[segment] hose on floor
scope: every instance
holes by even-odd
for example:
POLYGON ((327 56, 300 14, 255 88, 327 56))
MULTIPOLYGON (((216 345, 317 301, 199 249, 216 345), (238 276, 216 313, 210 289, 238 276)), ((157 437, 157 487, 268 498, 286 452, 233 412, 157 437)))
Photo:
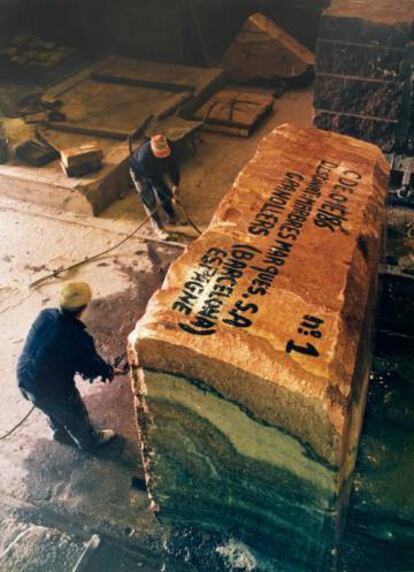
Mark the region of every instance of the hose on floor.
POLYGON ((202 232, 193 221, 190 217, 187 211, 178 196, 175 200, 176 204, 179 206, 183 213, 187 222, 191 225, 196 232, 201 236, 202 232))
POLYGON ((25 416, 12 428, 0 437, 0 441, 5 439, 15 432, 29 417, 31 415, 35 408, 35 406, 32 406, 31 408, 25 416))
MULTIPOLYGON (((116 244, 94 255, 66 267, 58 269, 30 283, 29 288, 35 288, 51 278, 54 278, 65 272, 72 270, 99 258, 118 248, 138 233, 141 229, 150 219, 156 212, 158 208, 158 204, 157 207, 149 214, 145 218, 133 231, 116 244)), ((175 201, 182 211, 187 221, 200 236, 203 232, 197 227, 188 214, 180 199, 176 198, 175 201)))
POLYGON ((68 266, 69 267, 60 268, 34 281, 29 284, 29 288, 35 288, 45 281, 58 276, 63 273, 74 269, 78 267, 93 261, 101 257, 118 248, 138 233, 141 229, 155 213, 158 207, 149 214, 146 217, 134 230, 120 241, 114 245, 104 250, 73 264, 68 266))

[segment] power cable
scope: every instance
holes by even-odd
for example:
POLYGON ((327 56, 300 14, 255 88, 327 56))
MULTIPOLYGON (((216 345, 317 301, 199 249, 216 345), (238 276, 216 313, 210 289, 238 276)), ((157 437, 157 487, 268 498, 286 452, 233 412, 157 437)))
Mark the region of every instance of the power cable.
POLYGON ((4 434, 5 435, 0 436, 0 440, 4 440, 5 439, 17 430, 28 418, 31 415, 35 408, 35 406, 32 406, 31 408, 25 416, 12 428, 4 434))
POLYGON ((193 221, 179 198, 176 198, 175 201, 181 209, 188 223, 193 227, 196 232, 201 236, 202 232, 193 221))
POLYGON ((156 207, 151 213, 147 215, 145 219, 129 234, 120 241, 114 245, 92 256, 86 258, 73 264, 63 268, 58 269, 34 281, 29 284, 29 288, 34 288, 36 287, 48 279, 56 277, 63 273, 76 268, 82 265, 93 261, 105 255, 119 247, 133 237, 146 223, 155 213, 158 207, 156 207))
MULTIPOLYGON (((50 278, 54 278, 65 272, 69 271, 83 265, 93 261, 118 248, 138 233, 138 232, 156 212, 158 208, 158 205, 133 231, 116 244, 94 255, 84 259, 66 267, 58 269, 45 276, 42 277, 30 283, 28 288, 35 288, 45 281, 49 280, 50 278)), ((202 232, 193 221, 186 210, 181 201, 177 197, 176 202, 181 209, 187 221, 200 236, 202 232)))

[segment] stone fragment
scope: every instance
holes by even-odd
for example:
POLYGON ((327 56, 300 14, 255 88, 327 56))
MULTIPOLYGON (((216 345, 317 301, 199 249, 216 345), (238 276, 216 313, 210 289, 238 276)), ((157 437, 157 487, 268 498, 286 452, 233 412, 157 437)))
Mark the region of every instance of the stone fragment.
POLYGON ((249 82, 257 80, 270 80, 284 78, 294 78, 302 75, 313 68, 315 61, 314 54, 263 14, 255 13, 248 18, 238 35, 226 53, 224 60, 224 66, 228 77, 234 81, 243 82, 249 82))
POLYGON ((97 142, 91 141, 71 148, 62 150, 61 153, 61 160, 64 166, 68 168, 77 167, 85 164, 98 162, 103 159, 103 153, 97 142))
POLYGON ((153 507, 166 523, 230 532, 271 562, 272 569, 284 569, 287 564, 302 570, 312 560, 316 570, 329 570, 332 550, 346 510, 366 398, 371 360, 371 328, 376 289, 377 265, 381 255, 384 207, 388 178, 388 164, 376 146, 332 133, 285 124, 266 136, 221 203, 209 227, 170 268, 162 288, 151 298, 145 314, 128 340, 140 440, 148 488, 153 507))

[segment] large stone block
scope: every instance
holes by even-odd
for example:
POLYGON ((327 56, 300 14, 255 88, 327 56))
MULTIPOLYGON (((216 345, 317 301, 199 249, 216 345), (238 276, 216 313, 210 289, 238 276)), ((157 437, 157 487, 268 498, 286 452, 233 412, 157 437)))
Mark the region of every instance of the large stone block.
POLYGON ((347 502, 365 404, 371 357, 371 329, 378 263, 381 252, 384 206, 388 177, 388 165, 377 147, 332 133, 285 124, 266 136, 221 203, 208 229, 171 267, 161 290, 155 293, 129 341, 138 424, 149 493, 159 517, 169 523, 232 532, 279 567, 290 563, 290 569, 327 570, 347 502))
POLYGON ((314 104, 316 108, 341 113, 352 113, 365 116, 398 121, 400 116, 404 87, 404 82, 383 82, 343 77, 341 78, 328 75, 319 75, 315 87, 314 104))

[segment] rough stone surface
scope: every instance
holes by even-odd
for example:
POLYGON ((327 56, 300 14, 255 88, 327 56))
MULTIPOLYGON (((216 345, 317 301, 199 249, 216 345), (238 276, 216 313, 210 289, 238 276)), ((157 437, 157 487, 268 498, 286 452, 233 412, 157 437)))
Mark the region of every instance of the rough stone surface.
POLYGON ((317 46, 317 60, 318 72, 322 73, 349 76, 360 76, 375 79, 391 80, 398 79, 405 52, 404 48, 389 48, 385 46, 345 45, 338 42, 332 42, 326 39, 319 39, 317 46))
POLYGON ((414 3, 404 0, 396 6, 388 0, 368 3, 357 0, 336 0, 323 14, 317 43, 315 97, 314 103, 316 114, 314 123, 317 127, 337 130, 342 133, 377 143, 386 151, 403 151, 408 148, 413 119, 410 109, 414 100, 410 77, 413 58, 411 45, 414 37, 414 3), (326 117, 325 112, 334 112, 338 116, 333 118, 326 117), (345 116, 352 113, 351 119, 345 116), (376 132, 381 133, 376 139, 376 132))
POLYGON ((374 82, 346 77, 339 78, 328 75, 320 75, 318 79, 318 88, 315 94, 315 108, 342 113, 352 113, 381 119, 398 121, 400 115, 403 95, 403 82, 374 82))
MULTIPOLYGON (((17 524, 13 522, 9 524, 13 532, 7 543, 0 542, 0 567, 3 572, 12 572, 18 570, 24 570, 28 572, 34 572, 38 570, 52 570, 56 572, 63 572, 73 569, 85 548, 81 541, 75 540, 68 535, 55 529, 42 526, 17 524), (22 530, 16 535, 16 529, 19 525, 22 530)), ((7 518, 5 536, 7 535, 7 518)))
POLYGON ((155 294, 129 340, 130 359, 134 366, 133 382, 143 454, 150 494, 164 519, 237 530, 248 541, 257 530, 261 539, 277 537, 278 549, 288 543, 294 529, 298 545, 306 543, 305 552, 322 562, 328 560, 342 506, 346 505, 349 478, 353 470, 368 383, 371 317, 376 285, 376 269, 381 250, 383 209, 387 185, 388 165, 376 147, 341 136, 285 124, 263 139, 255 156, 237 178, 230 193, 223 199, 208 229, 171 268, 161 290, 155 294))
POLYGON ((224 63, 227 76, 236 81, 243 82, 261 79, 289 78, 301 76, 314 66, 315 55, 264 15, 257 13, 250 16, 225 55, 224 63))

